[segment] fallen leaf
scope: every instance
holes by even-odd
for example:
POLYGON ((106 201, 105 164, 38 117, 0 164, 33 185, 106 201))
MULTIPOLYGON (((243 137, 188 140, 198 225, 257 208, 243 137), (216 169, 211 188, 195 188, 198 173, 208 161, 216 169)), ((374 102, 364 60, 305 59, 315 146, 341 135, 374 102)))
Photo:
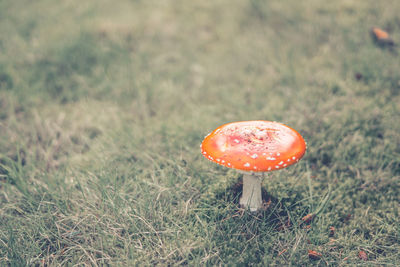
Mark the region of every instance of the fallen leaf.
POLYGON ((289 218, 288 218, 286 223, 281 222, 281 223, 277 229, 279 231, 286 230, 286 229, 291 227, 291 223, 289 218))
POLYGON ((367 256, 366 252, 365 252, 362 250, 360 250, 358 254, 358 257, 362 260, 367 261, 368 260, 368 256, 367 256))
POLYGON ((271 202, 271 198, 270 197, 268 201, 263 200, 262 208, 263 210, 267 210, 270 206, 272 201, 271 202))
POLYGON ((288 250, 286 249, 284 249, 280 252, 279 252, 278 256, 280 256, 288 250))
POLYGON ((312 250, 308 250, 308 255, 310 259, 317 260, 321 258, 322 256, 322 254, 318 252, 312 250))
POLYGON ((385 31, 377 27, 373 27, 372 29, 372 33, 374 34, 377 39, 384 39, 389 38, 389 34, 385 31))
POLYGON ((314 219, 315 215, 310 213, 311 214, 308 214, 301 219, 304 223, 309 223, 314 219))
POLYGON ((329 228, 329 237, 330 237, 334 236, 335 232, 335 227, 331 226, 329 228))
POLYGON ((377 27, 373 27, 371 30, 371 34, 374 40, 380 45, 384 46, 389 45, 387 46, 392 46, 395 44, 394 42, 387 32, 377 27))

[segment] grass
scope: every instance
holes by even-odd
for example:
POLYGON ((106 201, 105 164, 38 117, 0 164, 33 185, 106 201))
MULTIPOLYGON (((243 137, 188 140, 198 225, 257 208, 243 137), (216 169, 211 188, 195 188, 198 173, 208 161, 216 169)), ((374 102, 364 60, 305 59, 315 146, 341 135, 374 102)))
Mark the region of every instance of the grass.
POLYGON ((135 1, 58 1, 0 1, 0 175, 0 265, 220 265, 334 265, 400 266, 400 97, 399 50, 376 46, 369 35, 369 29, 376 25, 388 31, 396 42, 400 42, 399 1, 337 1, 326 3, 314 0, 300 1, 135 1), (263 182, 264 193, 271 201, 269 208, 257 215, 237 208, 239 173, 210 163, 200 155, 199 145, 206 134, 223 123, 254 119, 280 121, 298 130, 308 142, 308 152, 297 165, 271 174, 263 182), (309 258, 308 249, 323 254, 318 260, 309 258), (303 223, 302 218, 309 213, 318 215, 309 223, 303 223), (367 260, 359 258, 359 251, 366 252, 367 260))

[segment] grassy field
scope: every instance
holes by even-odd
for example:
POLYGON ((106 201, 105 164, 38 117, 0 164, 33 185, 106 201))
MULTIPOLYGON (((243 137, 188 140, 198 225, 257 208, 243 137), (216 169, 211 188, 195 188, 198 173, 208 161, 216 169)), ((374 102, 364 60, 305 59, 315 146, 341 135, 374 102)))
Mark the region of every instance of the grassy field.
POLYGON ((400 2, 396 0, 335 1, 297 0, 269 1, 256 0, 178 1, 129 0, 10 1, 2 0, 0 8, 0 266, 105 265, 239 265, 400 266, 400 48, 381 47, 374 43, 369 32, 372 26, 382 27, 400 44, 400 2), (297 165, 270 174, 263 182, 264 193, 271 202, 267 210, 254 214, 238 208, 240 173, 218 166, 202 157, 199 147, 204 135, 226 122, 256 119, 279 121, 299 131, 308 143, 308 152, 297 165), (308 214, 317 214, 311 222, 306 223, 301 219, 308 214), (321 254, 314 259, 308 256, 309 249, 321 254))

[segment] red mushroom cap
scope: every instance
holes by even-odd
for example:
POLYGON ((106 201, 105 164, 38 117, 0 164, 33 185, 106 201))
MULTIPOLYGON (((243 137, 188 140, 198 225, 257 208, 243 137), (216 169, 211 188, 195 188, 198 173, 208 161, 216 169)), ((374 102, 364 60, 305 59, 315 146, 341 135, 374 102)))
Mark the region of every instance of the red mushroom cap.
POLYGON ((201 145, 201 149, 203 156, 214 162, 224 166, 245 171, 263 172, 281 169, 291 165, 299 161, 305 153, 306 147, 306 143, 300 134, 292 128, 280 123, 268 121, 243 121, 241 122, 235 122, 222 125, 206 136, 201 145))

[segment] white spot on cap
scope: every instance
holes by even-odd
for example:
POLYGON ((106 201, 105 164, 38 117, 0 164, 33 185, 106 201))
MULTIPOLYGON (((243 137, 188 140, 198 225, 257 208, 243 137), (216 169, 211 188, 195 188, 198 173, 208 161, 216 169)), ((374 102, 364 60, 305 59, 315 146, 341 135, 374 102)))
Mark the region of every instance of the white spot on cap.
POLYGON ((269 171, 273 168, 270 167, 268 167, 268 171, 269 171))
POLYGON ((206 151, 201 152, 205 155, 207 154, 206 151))
POLYGON ((284 164, 283 167, 286 167, 287 165, 288 164, 284 164))
POLYGON ((272 157, 266 157, 267 160, 276 160, 276 158, 272 157))
POLYGON ((235 144, 236 143, 240 143, 241 142, 237 139, 234 139, 235 144))
POLYGON ((267 153, 262 153, 263 156, 267 155, 265 154, 267 153))
POLYGON ((254 167, 255 171, 257 168, 255 165, 254 167))
POLYGON ((242 133, 246 135, 247 134, 251 134, 252 132, 252 130, 245 128, 247 129, 242 130, 242 133))
POLYGON ((208 156, 209 159, 212 160, 213 160, 213 157, 212 156, 208 156))
POLYGON ((228 166, 231 166, 231 163, 227 163, 228 166))
POLYGON ((292 159, 295 160, 296 158, 297 157, 293 156, 292 159))
POLYGON ((243 165, 246 167, 250 167, 250 162, 249 164, 248 162, 243 165))
POLYGON ((292 161, 291 160, 290 157, 287 161, 288 162, 292 161))
POLYGON ((217 158, 216 161, 219 162, 220 162, 220 159, 217 158))
POLYGON ((223 163, 225 163, 225 160, 220 161, 223 163))
POLYGON ((254 134, 256 138, 261 139, 267 136, 267 135, 266 131, 261 131, 259 130, 254 133, 254 134))
POLYGON ((281 165, 285 162, 282 161, 278 163, 280 164, 278 165, 281 165))
POLYGON ((281 167, 278 165, 274 167, 277 169, 281 167))
POLYGON ((277 152, 277 156, 280 156, 280 154, 281 153, 277 152))
POLYGON ((254 154, 250 157, 254 159, 258 158, 258 154, 254 154))

